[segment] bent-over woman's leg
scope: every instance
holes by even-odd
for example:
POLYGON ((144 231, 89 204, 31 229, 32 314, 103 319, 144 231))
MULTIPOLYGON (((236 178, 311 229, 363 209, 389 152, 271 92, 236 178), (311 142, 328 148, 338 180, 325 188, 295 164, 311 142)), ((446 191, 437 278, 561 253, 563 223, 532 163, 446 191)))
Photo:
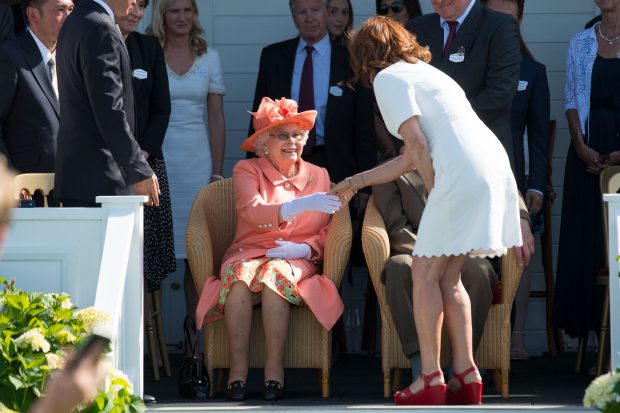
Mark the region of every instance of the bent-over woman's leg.
POLYGON ((284 369, 283 367, 286 341, 288 334, 290 315, 290 305, 288 301, 269 288, 263 288, 262 293, 262 316, 264 331, 266 342, 266 356, 264 372, 265 377, 265 381, 274 380, 281 384, 284 384, 284 369))
MULTIPOLYGON (((441 333, 444 311, 440 286, 440 280, 445 272, 449 257, 422 257, 414 256, 412 264, 413 292, 413 306, 415 325, 419 340, 422 369, 422 374, 429 375, 441 369, 440 362, 440 353, 441 333)), ((411 391, 415 393, 425 387, 422 378, 416 378, 411 386, 411 391)), ((432 379, 430 383, 432 385, 443 383, 443 377, 439 376, 432 379)))
MULTIPOLYGON (((461 281, 461 270, 467 259, 466 255, 450 257, 444 274, 440 281, 440 285, 444 310, 446 327, 450 338, 453 361, 453 369, 455 373, 460 373, 475 365, 473 357, 472 330, 471 303, 468 295, 461 281)), ((465 383, 468 383, 479 377, 477 371, 468 374, 465 378, 465 383)), ((459 386, 458 380, 451 380, 449 384, 453 390, 457 390, 459 386)))
POLYGON ((226 298, 225 305, 225 319, 228 335, 228 339, 230 354, 230 368, 228 382, 229 383, 239 380, 246 381, 248 372, 249 356, 249 339, 251 326, 252 312, 252 294, 247 285, 243 282, 234 282, 231 287, 226 298))

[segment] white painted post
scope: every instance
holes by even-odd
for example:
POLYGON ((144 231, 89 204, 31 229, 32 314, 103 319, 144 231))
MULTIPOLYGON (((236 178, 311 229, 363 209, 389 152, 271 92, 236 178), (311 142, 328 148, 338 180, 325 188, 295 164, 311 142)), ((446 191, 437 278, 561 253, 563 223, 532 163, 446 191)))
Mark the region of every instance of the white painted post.
POLYGON ((113 326, 112 331, 119 334, 112 339, 118 352, 116 359, 117 368, 121 369, 129 378, 133 384, 135 393, 141 397, 143 396, 143 230, 143 203, 149 199, 145 196, 100 196, 95 200, 102 205, 103 220, 106 224, 104 246, 95 302, 95 307, 103 309, 111 315, 113 326), (126 236, 128 227, 133 228, 129 237, 126 236))
POLYGON ((610 337, 611 347, 610 351, 611 357, 611 368, 613 372, 620 367, 620 267, 618 261, 618 256, 620 256, 620 194, 603 194, 604 201, 608 203, 608 249, 609 271, 610 314, 610 337))

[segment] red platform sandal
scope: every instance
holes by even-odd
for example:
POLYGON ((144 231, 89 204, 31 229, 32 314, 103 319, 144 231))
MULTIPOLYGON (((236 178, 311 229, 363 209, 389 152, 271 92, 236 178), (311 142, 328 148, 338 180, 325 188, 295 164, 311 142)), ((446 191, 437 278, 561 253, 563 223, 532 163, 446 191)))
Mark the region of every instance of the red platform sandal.
POLYGON ((476 366, 473 366, 460 373, 453 373, 453 377, 459 381, 460 387, 458 391, 453 391, 448 388, 446 395, 446 401, 448 405, 458 405, 481 404, 482 398, 482 391, 483 385, 481 380, 477 379, 470 383, 465 384, 464 379, 468 374, 478 371, 476 366))
POLYGON ((430 383, 435 377, 443 376, 443 372, 439 370, 429 375, 419 374, 424 383, 424 388, 415 393, 412 392, 410 386, 401 391, 397 391, 394 395, 394 402, 398 405, 446 405, 446 389, 447 387, 445 383, 438 384, 431 386, 430 383))

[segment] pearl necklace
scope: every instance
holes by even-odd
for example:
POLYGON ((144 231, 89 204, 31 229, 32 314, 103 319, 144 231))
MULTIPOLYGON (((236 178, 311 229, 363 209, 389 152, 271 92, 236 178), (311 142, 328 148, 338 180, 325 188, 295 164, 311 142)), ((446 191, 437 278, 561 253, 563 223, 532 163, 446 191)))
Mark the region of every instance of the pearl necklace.
POLYGON ((602 32, 602 21, 598 26, 598 33, 601 38, 608 42, 609 43, 607 44, 611 46, 616 40, 620 39, 620 34, 611 39, 605 36, 602 32))

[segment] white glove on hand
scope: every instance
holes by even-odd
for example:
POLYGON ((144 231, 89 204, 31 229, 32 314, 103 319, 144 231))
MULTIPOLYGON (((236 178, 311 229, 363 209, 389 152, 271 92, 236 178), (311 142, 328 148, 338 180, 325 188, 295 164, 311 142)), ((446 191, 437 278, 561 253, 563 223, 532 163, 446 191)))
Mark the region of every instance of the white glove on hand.
POLYGON ((341 205, 340 198, 336 195, 329 195, 324 192, 320 192, 302 197, 283 203, 280 209, 281 216, 285 221, 290 222, 294 216, 307 211, 316 211, 333 214, 340 209, 341 205))
POLYGON ((312 257, 312 251, 309 245, 305 243, 297 243, 286 241, 275 241, 278 247, 272 248, 267 251, 266 256, 270 258, 293 259, 300 259, 300 258, 308 260, 312 257))

